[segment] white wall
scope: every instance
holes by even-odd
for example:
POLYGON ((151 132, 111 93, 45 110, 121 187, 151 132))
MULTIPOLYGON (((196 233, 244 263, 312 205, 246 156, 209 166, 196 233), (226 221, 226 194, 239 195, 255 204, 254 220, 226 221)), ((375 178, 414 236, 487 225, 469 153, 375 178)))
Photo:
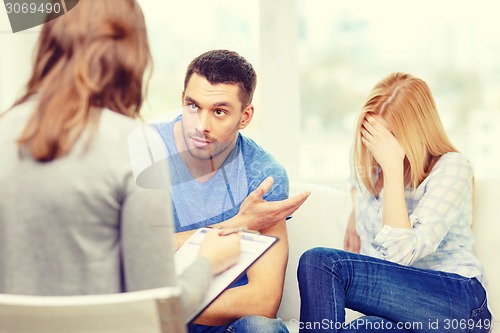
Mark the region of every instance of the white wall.
POLYGON ((13 34, 11 30, 9 21, 5 10, 0 5, 0 99, 0 112, 5 111, 15 100, 20 94, 24 86, 30 75, 32 58, 33 52, 32 51, 37 39, 39 28, 33 28, 26 31, 13 34))

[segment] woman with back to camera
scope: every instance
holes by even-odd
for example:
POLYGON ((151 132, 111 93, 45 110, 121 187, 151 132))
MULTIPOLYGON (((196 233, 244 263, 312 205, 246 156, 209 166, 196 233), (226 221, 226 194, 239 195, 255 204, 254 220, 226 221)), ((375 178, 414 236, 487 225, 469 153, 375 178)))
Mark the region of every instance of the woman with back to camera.
MULTIPOLYGON (((173 256, 172 217, 168 190, 147 190, 136 186, 129 159, 127 138, 137 124, 132 118, 138 117, 143 98, 143 77, 151 59, 143 13, 135 0, 81 0, 76 7, 66 14, 43 25, 39 38, 33 71, 25 93, 12 108, 0 116, 0 149, 2 156, 0 167, 0 293, 35 295, 72 295, 115 293, 177 285, 173 256)), ((223 270, 236 261, 240 248, 238 235, 220 237, 212 231, 202 245, 199 257, 178 280, 183 290, 182 302, 186 313, 190 313, 198 307, 214 274, 223 270)))
POLYGON ((473 172, 469 161, 455 149, 446 135, 440 120, 430 89, 424 81, 408 74, 394 73, 381 80, 372 90, 359 116, 356 129, 352 163, 353 175, 351 181, 354 192, 354 209, 346 231, 345 248, 351 252, 326 248, 315 248, 304 253, 299 263, 298 274, 301 302, 300 332, 488 332, 492 324, 483 283, 482 267, 472 252, 473 236, 471 228, 473 214, 473 172), (360 312, 366 315, 343 326, 346 307, 360 312))

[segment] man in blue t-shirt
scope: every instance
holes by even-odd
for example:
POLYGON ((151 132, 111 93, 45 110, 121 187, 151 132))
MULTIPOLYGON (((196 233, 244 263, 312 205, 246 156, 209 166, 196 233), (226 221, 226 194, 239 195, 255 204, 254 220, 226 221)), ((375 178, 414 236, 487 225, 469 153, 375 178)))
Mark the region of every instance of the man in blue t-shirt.
POLYGON ((235 52, 224 50, 215 50, 204 53, 193 60, 187 69, 182 96, 183 114, 170 123, 156 124, 168 150, 177 247, 181 246, 196 229, 208 226, 227 228, 244 227, 277 237, 281 240, 256 262, 247 272, 246 276, 217 298, 189 327, 189 332, 235 332, 239 333, 288 332, 284 323, 275 317, 281 300, 288 253, 288 245, 285 219, 303 203, 309 194, 304 193, 288 200, 288 179, 285 169, 270 155, 253 141, 238 132, 249 125, 254 113, 254 107, 251 103, 256 84, 256 74, 251 64, 235 52))

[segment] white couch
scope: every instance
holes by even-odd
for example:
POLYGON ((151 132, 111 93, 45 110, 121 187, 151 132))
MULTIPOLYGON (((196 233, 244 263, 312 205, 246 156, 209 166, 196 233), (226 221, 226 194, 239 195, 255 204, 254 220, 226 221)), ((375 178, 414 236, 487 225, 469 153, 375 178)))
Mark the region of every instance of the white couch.
MULTIPOLYGON (((292 195, 307 190, 313 193, 288 223, 288 230, 290 249, 288 266, 285 279, 284 293, 278 316, 286 322, 290 332, 298 332, 298 326, 300 303, 296 274, 299 257, 307 249, 319 246, 339 248, 343 248, 343 240, 346 223, 352 207, 350 196, 344 188, 334 188, 323 186, 292 182, 290 191, 292 195)), ((500 226, 496 225, 498 218, 496 205, 500 205, 498 192, 500 188, 500 179, 485 179, 476 181, 475 192, 476 196, 475 209, 475 218, 473 228, 476 239, 475 244, 475 253, 483 263, 488 281, 488 293, 490 310, 500 316, 500 269, 497 256, 500 252, 500 226)), ((360 315, 356 312, 348 310, 346 321, 350 321, 360 315)), ((496 323, 496 332, 500 332, 500 323, 496 323)))

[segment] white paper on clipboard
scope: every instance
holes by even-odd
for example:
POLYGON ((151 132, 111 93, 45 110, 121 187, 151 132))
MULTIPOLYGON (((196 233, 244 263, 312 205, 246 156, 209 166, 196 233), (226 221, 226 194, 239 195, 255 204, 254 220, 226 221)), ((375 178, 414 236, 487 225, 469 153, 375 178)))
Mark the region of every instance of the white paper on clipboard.
MULTIPOLYGON (((210 286, 200 307, 188 317, 188 323, 195 318, 227 288, 231 284, 239 277, 263 254, 279 239, 279 238, 265 235, 242 232, 241 249, 241 254, 237 263, 227 270, 215 276, 210 286)), ((175 256, 176 272, 177 276, 183 273, 186 268, 197 258, 200 244, 206 233, 210 229, 206 228, 202 228, 195 233, 185 242, 183 246, 176 251, 175 256)))

